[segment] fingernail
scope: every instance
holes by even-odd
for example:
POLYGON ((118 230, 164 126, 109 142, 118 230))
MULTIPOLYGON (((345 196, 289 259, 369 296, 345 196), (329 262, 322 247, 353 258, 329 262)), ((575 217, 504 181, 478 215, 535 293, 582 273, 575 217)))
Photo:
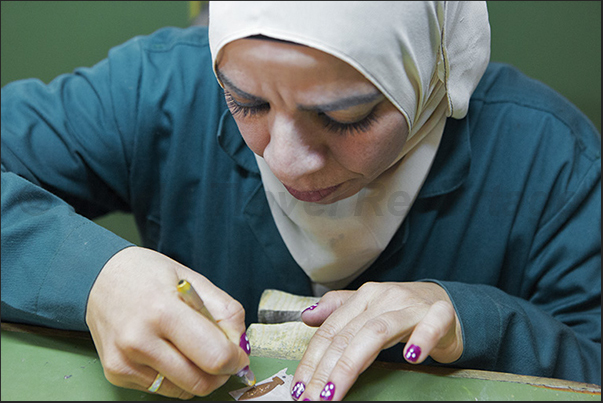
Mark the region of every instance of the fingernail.
POLYGON ((246 334, 246 332, 245 332, 241 335, 240 342, 240 346, 244 351, 248 356, 250 353, 250 345, 249 340, 246 334))
POLYGON ((328 382, 320 394, 320 399, 329 401, 333 399, 333 397, 335 390, 335 386, 332 382, 328 382))
POLYGON ((305 384, 302 382, 297 382, 294 386, 291 392, 292 397, 296 400, 298 400, 305 390, 305 384))
POLYGON ((411 344, 407 350, 405 356, 405 357, 408 361, 413 362, 413 363, 417 361, 421 353, 421 349, 420 347, 413 344, 411 344))
POLYGON ((317 307, 318 303, 316 303, 312 305, 302 311, 302 314, 307 311, 311 311, 315 309, 317 307))
POLYGON ((246 386, 254 386, 256 382, 256 380, 255 376, 253 372, 249 367, 250 366, 246 366, 236 374, 240 379, 246 386))

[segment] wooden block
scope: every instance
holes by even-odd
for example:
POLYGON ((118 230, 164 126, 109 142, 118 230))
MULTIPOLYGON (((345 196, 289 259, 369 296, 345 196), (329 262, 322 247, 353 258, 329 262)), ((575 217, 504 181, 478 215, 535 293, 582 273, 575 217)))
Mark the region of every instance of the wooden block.
POLYGON ((310 296, 300 296, 272 289, 266 289, 263 293, 260 299, 258 310, 258 319, 259 323, 281 323, 293 321, 301 321, 301 312, 308 307, 317 302, 321 298, 310 296))
POLYGON ((252 324, 248 327, 247 332, 251 347, 251 356, 274 358, 292 360, 300 360, 302 357, 311 338, 318 328, 308 326, 300 321, 294 321, 276 324, 252 324))

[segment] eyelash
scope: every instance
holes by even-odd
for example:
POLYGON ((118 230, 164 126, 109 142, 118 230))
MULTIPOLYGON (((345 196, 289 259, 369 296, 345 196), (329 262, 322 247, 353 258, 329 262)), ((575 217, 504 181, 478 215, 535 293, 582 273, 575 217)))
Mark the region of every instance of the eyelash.
POLYGON ((229 92, 225 92, 225 96, 227 105, 231 111, 232 115, 235 116, 240 114, 244 118, 254 116, 260 113, 269 109, 269 103, 261 104, 254 106, 244 106, 238 103, 232 96, 229 92))
POLYGON ((332 119, 323 113, 318 114, 324 119, 324 126, 326 129, 341 135, 349 135, 367 132, 375 121, 377 120, 373 109, 368 115, 359 121, 351 123, 342 123, 332 119))
MULTIPOLYGON (((338 134, 345 135, 363 133, 369 130, 373 123, 377 120, 374 108, 369 114, 358 122, 348 123, 341 123, 329 117, 329 116, 322 112, 318 114, 323 121, 325 129, 338 134)), ((261 104, 254 106, 244 106, 240 104, 234 99, 230 93, 225 91, 225 96, 226 102, 233 116, 239 115, 243 118, 252 117, 268 110, 270 107, 268 103, 261 104)))

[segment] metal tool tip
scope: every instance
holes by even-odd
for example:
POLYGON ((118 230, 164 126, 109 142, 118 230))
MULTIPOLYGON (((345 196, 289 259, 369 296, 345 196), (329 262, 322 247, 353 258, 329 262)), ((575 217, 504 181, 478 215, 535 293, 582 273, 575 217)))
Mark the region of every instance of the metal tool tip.
POLYGON ((237 376, 242 380, 245 385, 249 386, 253 386, 256 384, 256 380, 255 376, 253 372, 249 367, 250 366, 247 366, 237 373, 237 376))

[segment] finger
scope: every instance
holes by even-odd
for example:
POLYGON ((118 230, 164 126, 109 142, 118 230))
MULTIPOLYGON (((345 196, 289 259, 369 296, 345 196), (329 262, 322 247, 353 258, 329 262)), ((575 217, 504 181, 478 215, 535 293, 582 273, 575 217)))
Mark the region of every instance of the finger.
POLYGON ((302 319, 305 324, 311 326, 320 326, 334 311, 347 302, 347 301, 354 293, 354 291, 332 291, 325 294, 319 301, 319 302, 305 309, 302 313, 302 319))
MULTIPOLYGON (((117 386, 130 389, 134 389, 150 393, 149 388, 154 382, 158 373, 159 372, 148 366, 127 361, 129 362, 121 362, 119 366, 105 365, 103 367, 105 376, 109 382, 117 386)), ((155 393, 165 396, 183 399, 191 399, 194 395, 175 385, 166 376, 155 393)))
POLYGON ((362 327, 369 317, 366 313, 364 303, 343 305, 329 316, 316 332, 312 338, 296 370, 293 382, 292 396, 298 399, 306 385, 312 384, 316 385, 322 383, 322 387, 326 381, 326 377, 358 330, 362 327))
POLYGON ((345 327, 333 341, 328 351, 324 353, 324 358, 319 364, 306 390, 304 398, 329 400, 333 399, 338 400, 342 399, 362 372, 375 360, 381 350, 396 344, 411 331, 412 327, 400 325, 410 322, 408 309, 387 312, 375 318, 373 313, 365 312, 345 327), (350 336, 344 337, 346 343, 341 343, 338 339, 346 333, 350 336))
POLYGON ((228 379, 229 375, 214 375, 206 373, 185 356, 171 343, 165 340, 159 340, 151 351, 131 355, 140 362, 155 370, 155 372, 164 375, 175 387, 192 395, 205 396, 224 384, 228 379))
MULTIPOLYGON (((454 309, 451 304, 443 301, 438 301, 431 306, 424 317, 417 323, 412 332, 404 349, 404 358, 409 362, 415 364, 423 362, 443 340, 449 343, 454 343, 454 331, 453 326, 455 325, 456 317, 454 309)), ((440 362, 451 362, 459 358, 442 356, 443 357, 431 356, 435 359, 440 358, 445 360, 440 362)))
POLYGON ((249 365, 249 358, 243 349, 229 339, 215 323, 184 303, 180 303, 177 307, 177 312, 169 318, 165 318, 165 323, 161 327, 163 337, 168 340, 184 355, 203 371, 212 375, 219 375, 234 374, 249 365))
POLYGON ((156 374, 146 388, 143 385, 143 388, 135 387, 129 387, 132 389, 136 389, 143 390, 149 393, 157 394, 168 397, 183 399, 185 400, 193 398, 195 395, 184 390, 176 385, 170 381, 170 379, 164 376, 158 389, 156 389, 153 393, 150 389, 157 380, 160 373, 149 368, 147 372, 156 374))
POLYGON ((245 337, 245 311, 242 305, 227 293, 214 285, 211 281, 195 272, 187 274, 188 280, 199 295, 216 322, 230 340, 243 348, 242 342, 245 337))

